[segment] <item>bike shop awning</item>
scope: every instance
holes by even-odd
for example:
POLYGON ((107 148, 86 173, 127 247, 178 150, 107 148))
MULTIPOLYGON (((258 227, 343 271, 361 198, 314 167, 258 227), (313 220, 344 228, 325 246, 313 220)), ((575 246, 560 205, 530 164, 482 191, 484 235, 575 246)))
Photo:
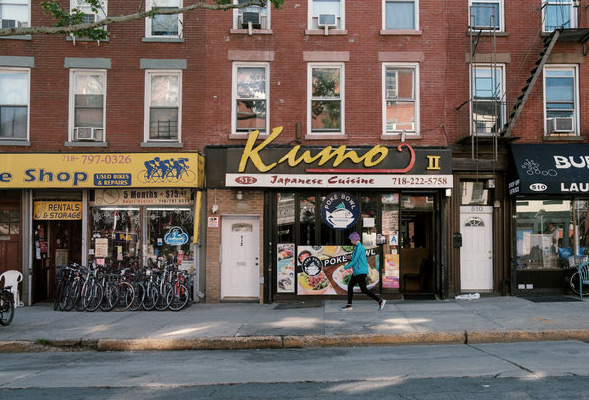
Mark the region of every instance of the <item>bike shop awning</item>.
POLYGON ((556 194, 573 196, 589 193, 589 144, 582 144, 573 143, 569 144, 512 144, 511 151, 513 165, 512 174, 508 182, 508 190, 510 195, 531 195, 556 194))

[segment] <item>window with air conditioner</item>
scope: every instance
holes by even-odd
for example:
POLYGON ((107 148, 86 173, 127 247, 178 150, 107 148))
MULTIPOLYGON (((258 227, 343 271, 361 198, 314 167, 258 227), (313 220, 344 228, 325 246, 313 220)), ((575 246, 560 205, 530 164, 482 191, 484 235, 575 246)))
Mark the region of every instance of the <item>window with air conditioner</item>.
MULTIPOLYGON (((173 38, 178 38, 182 37, 183 14, 157 14, 152 18, 146 18, 146 37, 173 38)), ((146 11, 157 9, 163 11, 172 11, 183 7, 183 4, 182 0, 146 0, 146 11)))
POLYGON ((385 30, 419 30, 419 0, 383 0, 383 24, 385 30))
POLYGON ((179 142, 181 139, 181 133, 182 75, 180 71, 172 70, 159 70, 153 71, 147 70, 146 77, 145 132, 145 141, 179 142))
POLYGON ((30 27, 30 0, 0 0, 0 26, 2 29, 23 27, 30 27))
POLYGON ((546 0, 542 4, 543 31, 547 32, 551 32, 557 29, 565 28, 565 29, 577 27, 577 10, 574 6, 576 2, 573 0, 546 0))
POLYGON ((383 135, 399 135, 402 133, 409 135, 419 134, 419 65, 414 63, 388 63, 383 65, 383 122, 384 124, 383 135))
MULTIPOLYGON (((250 6, 238 9, 234 9, 234 16, 233 29, 250 29, 250 25, 252 29, 261 29, 263 30, 270 29, 270 7, 268 2, 264 7, 256 6, 250 6)), ((233 4, 244 4, 250 2, 250 0, 233 0, 233 4)))
POLYGON ((327 63, 319 63, 317 64, 309 64, 308 69, 308 132, 310 135, 319 134, 344 134, 344 65, 339 63, 335 64, 327 63))
POLYGON ((28 140, 28 134, 29 106, 30 98, 30 72, 26 69, 6 69, 0 68, 0 146, 4 140, 28 140))
POLYGON ((320 29, 322 30, 328 28, 341 30, 345 29, 344 22, 344 12, 345 0, 309 0, 309 29, 320 29))
POLYGON ((504 22, 503 6, 504 0, 469 0, 469 28, 476 30, 500 31, 504 30, 503 26, 504 22))
POLYGON ((232 103, 233 127, 232 132, 239 134, 247 133, 256 130, 263 134, 268 132, 268 92, 269 88, 268 81, 268 75, 269 67, 267 63, 235 63, 233 66, 233 105, 232 103))
POLYGON ((502 131, 505 121, 506 107, 504 83, 504 65, 500 64, 498 65, 477 65, 472 69, 470 114, 471 118, 471 135, 495 135, 502 131))
POLYGON ((85 142, 89 141, 102 142, 105 140, 104 129, 105 123, 106 71, 102 70, 95 70, 73 69, 70 73, 70 137, 72 142, 85 142))
MULTIPOLYGON (((70 11, 77 11, 82 13, 82 23, 92 23, 103 20, 107 17, 107 0, 100 0, 100 7, 96 8, 91 5, 91 4, 84 0, 70 0, 70 11)), ((107 29, 104 26, 103 29, 107 29)))
POLYGON ((578 100, 577 66, 550 66, 544 68, 544 83, 545 129, 546 135, 552 136, 567 135, 578 135, 578 100))

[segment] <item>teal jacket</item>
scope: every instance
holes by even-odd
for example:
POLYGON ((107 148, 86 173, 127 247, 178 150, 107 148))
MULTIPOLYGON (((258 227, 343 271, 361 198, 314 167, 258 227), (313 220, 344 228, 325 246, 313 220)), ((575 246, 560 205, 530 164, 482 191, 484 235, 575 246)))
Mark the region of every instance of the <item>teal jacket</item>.
POLYGON ((357 275, 364 274, 369 275, 369 266, 367 260, 365 248, 360 241, 355 246, 353 251, 351 260, 345 267, 346 270, 352 267, 353 271, 353 275, 357 275))

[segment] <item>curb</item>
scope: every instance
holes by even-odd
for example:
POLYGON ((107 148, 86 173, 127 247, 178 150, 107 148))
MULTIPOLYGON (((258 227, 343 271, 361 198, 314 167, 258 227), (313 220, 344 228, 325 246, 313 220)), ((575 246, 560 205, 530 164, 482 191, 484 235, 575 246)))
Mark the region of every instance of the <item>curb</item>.
POLYGON ((390 335, 367 335, 363 334, 351 335, 272 336, 232 337, 216 337, 193 339, 101 339, 96 340, 82 339, 78 340, 0 341, 0 353, 18 353, 72 351, 101 351, 105 352, 146 351, 212 350, 282 349, 344 347, 392 346, 409 345, 431 345, 501 343, 507 343, 541 341, 562 341, 566 340, 589 341, 589 330, 522 331, 478 331, 419 333, 405 333, 390 335))

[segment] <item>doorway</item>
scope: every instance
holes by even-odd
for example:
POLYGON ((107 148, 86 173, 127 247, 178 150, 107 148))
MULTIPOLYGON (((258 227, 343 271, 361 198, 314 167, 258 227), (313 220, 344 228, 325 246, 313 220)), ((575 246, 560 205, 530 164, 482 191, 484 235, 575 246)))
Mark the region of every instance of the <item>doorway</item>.
POLYGON ((461 291, 492 291, 493 287, 493 242, 492 238, 493 226, 492 224, 493 206, 461 206, 460 211, 461 233, 463 240, 460 252, 461 264, 460 272, 461 280, 461 291))

